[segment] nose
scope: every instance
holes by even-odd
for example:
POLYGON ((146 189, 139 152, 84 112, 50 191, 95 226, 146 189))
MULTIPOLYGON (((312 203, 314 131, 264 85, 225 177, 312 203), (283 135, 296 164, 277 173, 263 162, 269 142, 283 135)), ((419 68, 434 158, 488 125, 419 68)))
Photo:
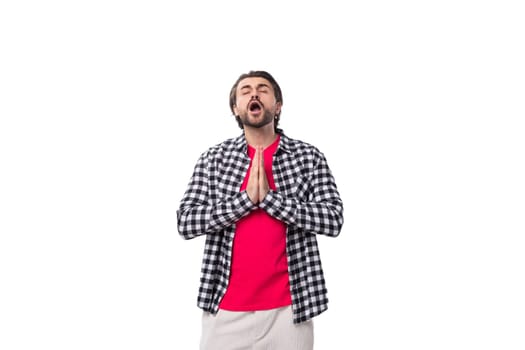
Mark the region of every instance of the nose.
POLYGON ((258 100, 259 100, 259 98, 256 92, 254 95, 252 95, 251 99, 258 100))

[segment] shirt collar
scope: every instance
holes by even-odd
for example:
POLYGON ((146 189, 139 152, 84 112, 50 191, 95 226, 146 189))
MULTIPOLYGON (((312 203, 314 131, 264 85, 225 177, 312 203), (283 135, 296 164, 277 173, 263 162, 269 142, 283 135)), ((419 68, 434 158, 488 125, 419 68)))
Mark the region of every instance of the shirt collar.
MULTIPOLYGON (((290 139, 281 131, 283 130, 279 130, 280 138, 279 144, 276 153, 283 151, 283 152, 290 153, 290 139)), ((247 143, 243 132, 241 135, 240 135, 234 140, 235 148, 240 152, 246 153, 247 151, 247 143)))

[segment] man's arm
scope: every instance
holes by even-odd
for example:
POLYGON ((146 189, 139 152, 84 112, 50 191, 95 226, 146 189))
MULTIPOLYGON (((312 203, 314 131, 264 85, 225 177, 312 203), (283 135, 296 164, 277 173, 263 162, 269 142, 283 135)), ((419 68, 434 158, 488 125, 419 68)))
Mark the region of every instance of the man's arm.
POLYGON ((304 231, 314 234, 321 234, 333 237, 339 236, 343 223, 343 204, 337 189, 336 183, 331 171, 323 154, 318 153, 318 158, 311 177, 309 184, 311 195, 308 201, 293 197, 284 197, 281 193, 270 190, 258 207, 263 209, 270 215, 284 222, 289 225, 298 227, 304 231))
POLYGON ((228 198, 221 198, 214 203, 209 196, 210 186, 208 173, 207 160, 208 153, 204 153, 199 159, 195 167, 186 191, 181 201, 177 214, 177 220, 178 230, 181 236, 185 239, 191 239, 200 235, 221 232, 224 228, 232 225, 255 208, 255 206, 250 199, 245 191, 240 192, 228 198))

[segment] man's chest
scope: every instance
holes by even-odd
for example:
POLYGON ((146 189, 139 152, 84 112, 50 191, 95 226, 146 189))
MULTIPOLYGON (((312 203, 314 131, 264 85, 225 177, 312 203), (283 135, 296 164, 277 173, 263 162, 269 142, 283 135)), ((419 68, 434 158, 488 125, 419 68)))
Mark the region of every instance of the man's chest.
MULTIPOLYGON (((313 174, 311 165, 303 159, 299 157, 296 158, 288 154, 284 154, 274 157, 271 166, 271 172, 276 191, 286 196, 293 196, 299 198, 304 198, 308 196, 309 188, 313 174)), ((227 196, 231 196, 240 191, 243 183, 250 168, 250 157, 238 155, 236 156, 226 157, 212 162, 208 170, 210 190, 220 197, 227 196)))

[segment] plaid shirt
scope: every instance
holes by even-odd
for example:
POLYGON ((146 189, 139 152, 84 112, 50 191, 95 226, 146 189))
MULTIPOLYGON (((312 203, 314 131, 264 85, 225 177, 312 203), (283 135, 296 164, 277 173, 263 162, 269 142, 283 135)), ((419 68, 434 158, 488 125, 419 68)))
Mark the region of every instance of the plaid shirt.
MULTIPOLYGON (((270 215, 284 222, 287 226, 287 239, 286 246, 294 323, 304 322, 326 310, 328 302, 323 272, 316 238, 316 234, 334 237, 339 234, 343 224, 343 205, 333 177, 324 156, 316 147, 301 141, 288 138, 282 132, 278 148, 274 156, 273 169, 276 191, 270 190, 259 206, 270 215)), ((185 240, 206 234, 197 306, 213 314, 218 312, 219 304, 225 293, 228 285, 232 256, 232 248, 236 222, 257 208, 250 200, 246 191, 239 190, 250 164, 245 137, 241 135, 210 148, 200 156, 177 212, 178 231, 185 240)))

